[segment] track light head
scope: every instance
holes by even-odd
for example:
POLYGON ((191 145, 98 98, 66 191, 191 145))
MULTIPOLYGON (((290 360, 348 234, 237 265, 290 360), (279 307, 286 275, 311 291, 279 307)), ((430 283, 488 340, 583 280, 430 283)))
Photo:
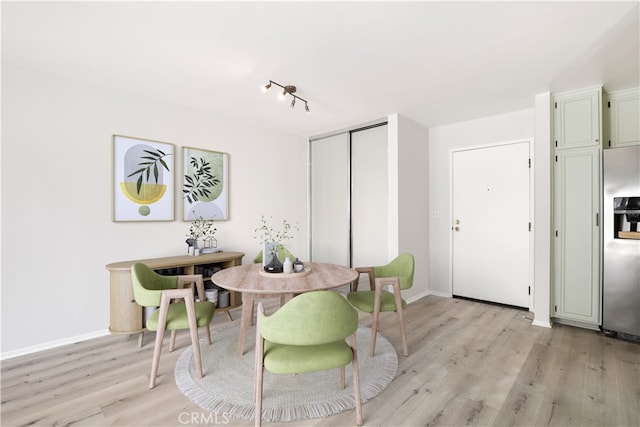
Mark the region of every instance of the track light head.
POLYGON ((305 109, 306 113, 310 113, 310 110, 308 106, 307 102, 305 102, 305 109))
POLYGON ((263 92, 265 92, 269 90, 271 86, 271 81, 269 81, 269 83, 267 85, 263 86, 263 92))
POLYGON ((292 98, 292 103, 291 101, 290 107, 293 108, 295 107, 296 98, 294 95, 292 98))

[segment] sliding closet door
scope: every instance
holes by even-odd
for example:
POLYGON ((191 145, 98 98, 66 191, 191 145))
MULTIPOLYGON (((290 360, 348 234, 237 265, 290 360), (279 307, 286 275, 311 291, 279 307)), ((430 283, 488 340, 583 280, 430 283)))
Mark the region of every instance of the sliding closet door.
POLYGON ((348 266, 350 257, 349 228, 350 215, 349 142, 349 133, 339 135, 310 142, 311 163, 311 261, 331 263, 348 266))
POLYGON ((351 137, 351 171, 352 189, 351 193, 352 211, 352 267, 363 266, 380 265, 388 263, 388 147, 388 126, 384 125, 376 127, 352 132, 351 137))

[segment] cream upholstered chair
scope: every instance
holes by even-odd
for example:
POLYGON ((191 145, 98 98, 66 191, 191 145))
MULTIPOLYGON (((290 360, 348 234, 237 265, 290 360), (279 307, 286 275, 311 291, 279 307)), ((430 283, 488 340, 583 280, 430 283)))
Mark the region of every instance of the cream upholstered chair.
POLYGON ((202 275, 191 275, 163 276, 158 274, 143 263, 134 263, 131 269, 132 281, 135 300, 139 305, 146 307, 158 307, 147 320, 146 325, 147 330, 156 330, 156 336, 149 387, 153 389, 155 385, 165 330, 172 330, 169 351, 174 351, 176 331, 180 329, 189 329, 194 353, 194 357, 198 373, 201 378, 203 373, 198 334, 198 327, 205 327, 208 344, 212 344, 209 326, 214 314, 214 304, 205 300, 204 286, 202 275), (200 301, 194 303, 194 293, 192 288, 184 288, 185 284, 195 283, 200 301))
POLYGON ((375 347, 379 316, 379 312, 386 312, 395 311, 398 316, 402 338, 404 356, 408 356, 408 349, 405 330, 403 310, 407 305, 405 300, 401 298, 401 290, 412 288, 415 262, 413 255, 409 253, 403 253, 386 265, 371 267, 357 267, 356 270, 361 274, 367 273, 371 290, 365 291, 357 291, 358 283, 354 282, 352 292, 348 293, 347 298, 358 310, 373 314, 372 336, 370 354, 373 358, 375 347), (392 286, 393 293, 383 290, 383 286, 392 286))
POLYGON ((264 370, 277 374, 296 374, 340 368, 340 388, 345 388, 345 366, 351 363, 352 367, 356 418, 357 425, 362 425, 362 413, 355 333, 358 327, 358 313, 344 297, 333 291, 315 291, 301 294, 289 301, 272 315, 265 316, 262 303, 258 305, 256 336, 255 377, 255 425, 260 427, 262 418, 262 399, 264 370), (345 340, 350 337, 350 346, 345 340))

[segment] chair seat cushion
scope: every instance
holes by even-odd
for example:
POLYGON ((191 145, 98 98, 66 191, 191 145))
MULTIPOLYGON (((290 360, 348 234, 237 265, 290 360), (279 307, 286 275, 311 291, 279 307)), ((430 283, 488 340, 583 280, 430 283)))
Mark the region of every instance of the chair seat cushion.
MULTIPOLYGON (((347 298, 350 303, 359 310, 368 313, 373 313, 374 309, 375 291, 358 291, 347 294, 347 298)), ((381 306, 380 311, 383 312, 396 311, 395 299, 393 293, 382 290, 381 306)), ((403 309, 407 307, 406 301, 402 298, 402 305, 403 309)))
POLYGON ((265 340, 264 351, 264 368, 270 372, 278 374, 293 374, 318 371, 338 368, 349 364, 352 360, 353 354, 351 348, 344 340, 327 344, 304 346, 287 345, 275 343, 265 340))
MULTIPOLYGON (((166 328, 167 330, 182 329, 188 329, 189 327, 186 309, 186 305, 183 303, 173 303, 169 305, 166 328)), ((210 323, 213 317, 215 307, 213 303, 206 301, 195 302, 195 307, 197 323, 198 327, 206 326, 210 323)), ((159 310, 155 310, 147 320, 146 325, 146 329, 153 331, 157 330, 158 322, 159 310)))

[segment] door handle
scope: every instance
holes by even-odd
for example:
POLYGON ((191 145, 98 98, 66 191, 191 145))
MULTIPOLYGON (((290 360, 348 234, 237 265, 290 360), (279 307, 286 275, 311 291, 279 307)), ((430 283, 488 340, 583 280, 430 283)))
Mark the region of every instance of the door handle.
POLYGON ((460 231, 460 227, 459 226, 455 226, 457 227, 454 227, 454 229, 456 232, 460 231))

